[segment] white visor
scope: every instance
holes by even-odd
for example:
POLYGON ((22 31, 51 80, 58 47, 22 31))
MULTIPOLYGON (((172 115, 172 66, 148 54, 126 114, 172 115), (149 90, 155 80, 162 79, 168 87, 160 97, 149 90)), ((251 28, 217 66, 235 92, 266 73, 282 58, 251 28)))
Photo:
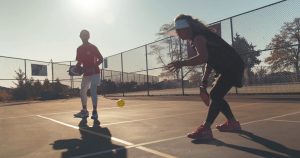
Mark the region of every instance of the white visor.
POLYGON ((179 19, 181 20, 176 20, 175 23, 175 29, 182 29, 190 27, 190 26, 187 21, 186 19, 179 19))

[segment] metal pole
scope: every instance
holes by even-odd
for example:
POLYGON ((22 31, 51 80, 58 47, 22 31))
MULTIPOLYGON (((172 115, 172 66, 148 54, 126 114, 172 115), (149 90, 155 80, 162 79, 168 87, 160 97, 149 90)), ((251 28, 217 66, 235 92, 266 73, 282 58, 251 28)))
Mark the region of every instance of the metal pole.
POLYGON ((121 68, 122 72, 121 77, 121 84, 122 88, 123 98, 125 96, 124 91, 124 85, 123 80, 124 82, 123 76, 123 72, 124 74, 123 69, 123 53, 121 53, 121 68))
MULTIPOLYGON (((234 40, 233 27, 233 22, 231 17, 230 19, 230 23, 231 31, 231 35, 232 47, 234 47, 234 40)), ((237 87, 235 87, 236 95, 238 95, 238 91, 237 87)))
MULTIPOLYGON (((181 78, 182 92, 183 97, 185 95, 184 88, 184 84, 183 73, 183 69, 181 66, 181 78)), ((183 57, 182 54, 182 44, 181 46, 182 43, 180 38, 179 40, 179 44, 180 50, 179 48, 180 54, 180 59, 181 61, 183 57)))
POLYGON ((111 81, 113 81, 112 69, 110 75, 111 73, 111 81))
POLYGON ((105 90, 103 85, 104 77, 104 63, 102 63, 101 75, 101 79, 100 88, 102 94, 105 98, 105 90))
POLYGON ((148 65, 148 55, 147 51, 148 53, 147 49, 147 45, 145 45, 145 49, 146 63, 146 68, 147 82, 147 96, 150 96, 149 89, 149 78, 148 65))
POLYGON ((104 63, 102 63, 101 78, 101 81, 105 80, 104 79, 104 63))
POLYGON ((24 59, 25 72, 25 80, 27 80, 27 70, 26 59, 24 59))
POLYGON ((51 58, 51 63, 52 75, 52 84, 54 81, 54 69, 52 68, 54 68, 52 59, 51 58))
POLYGON ((139 83, 141 83, 141 74, 137 75, 139 76, 139 83))
MULTIPOLYGON (((73 76, 70 76, 70 78, 71 84, 70 82, 71 89, 75 88, 73 86, 73 76)), ((69 63, 69 66, 71 66, 71 60, 69 63)))

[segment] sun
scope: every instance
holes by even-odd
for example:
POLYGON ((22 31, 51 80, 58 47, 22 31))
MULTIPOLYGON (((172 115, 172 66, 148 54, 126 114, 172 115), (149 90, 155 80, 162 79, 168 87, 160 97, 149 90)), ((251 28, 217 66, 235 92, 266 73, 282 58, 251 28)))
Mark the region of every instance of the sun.
POLYGON ((71 2, 72 6, 72 12, 79 18, 83 18, 87 20, 93 20, 97 19, 106 24, 113 24, 115 21, 115 17, 113 7, 113 2, 110 1, 112 0, 70 0, 67 2, 71 2))
POLYGON ((103 10, 107 9, 107 4, 109 0, 73 0, 74 3, 78 9, 79 10, 81 11, 89 14, 90 13, 95 13, 96 11, 103 10))

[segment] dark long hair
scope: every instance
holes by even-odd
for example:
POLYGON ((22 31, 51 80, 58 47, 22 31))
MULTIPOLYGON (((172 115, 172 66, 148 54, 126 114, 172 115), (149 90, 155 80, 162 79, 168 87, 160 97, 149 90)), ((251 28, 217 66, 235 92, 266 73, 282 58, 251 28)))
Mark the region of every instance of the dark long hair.
POLYGON ((194 34, 195 35, 196 35, 206 30, 210 30, 204 23, 197 19, 192 17, 193 16, 182 14, 178 15, 175 19, 175 21, 182 19, 188 20, 187 21, 189 24, 194 34))

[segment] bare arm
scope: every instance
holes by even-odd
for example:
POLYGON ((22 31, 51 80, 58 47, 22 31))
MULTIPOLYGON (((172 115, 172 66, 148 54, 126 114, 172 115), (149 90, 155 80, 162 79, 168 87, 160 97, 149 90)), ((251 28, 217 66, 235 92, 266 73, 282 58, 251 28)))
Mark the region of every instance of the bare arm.
POLYGON ((82 63, 80 60, 79 54, 79 50, 77 49, 76 57, 77 63, 76 62, 76 67, 81 67, 82 63))
POLYGON ((98 58, 96 63, 98 67, 102 62, 103 64, 103 57, 99 50, 96 48, 97 54, 97 58, 98 58))
POLYGON ((208 79, 210 74, 211 74, 212 69, 207 63, 205 66, 204 76, 202 78, 202 85, 205 87, 207 87, 208 79))
POLYGON ((167 69, 172 72, 177 70, 183 66, 191 66, 200 65, 207 62, 208 60, 208 52, 206 44, 206 40, 203 36, 199 35, 194 39, 194 41, 197 53, 197 55, 189 59, 181 61, 174 61, 167 65, 167 69))
POLYGON ((202 36, 198 35, 200 36, 197 36, 194 40, 195 45, 197 53, 197 55, 189 59, 182 61, 181 62, 181 66, 191 66, 200 65, 207 62, 208 57, 208 53, 206 43, 206 39, 202 36))

